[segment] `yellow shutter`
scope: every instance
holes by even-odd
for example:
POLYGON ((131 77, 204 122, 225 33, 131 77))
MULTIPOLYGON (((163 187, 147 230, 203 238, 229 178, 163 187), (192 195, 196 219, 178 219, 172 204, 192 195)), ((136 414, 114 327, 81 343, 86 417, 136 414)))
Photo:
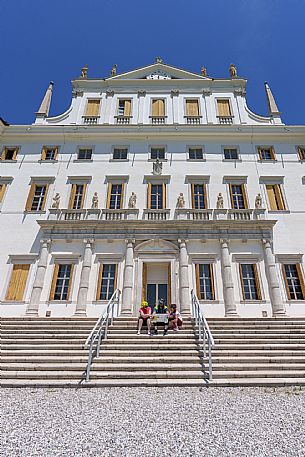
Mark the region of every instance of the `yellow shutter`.
POLYGON ((85 182, 83 185, 82 183, 83 189, 82 196, 81 205, 81 209, 83 209, 85 200, 87 185, 85 182))
POLYGON ((71 189, 69 201, 68 209, 73 209, 74 201, 75 201, 76 191, 76 184, 72 184, 71 189))
POLYGON ((123 209, 124 197, 124 183, 122 183, 121 194, 120 205, 120 209, 123 209))
POLYGON ((125 100, 124 103, 124 116, 130 116, 131 114, 131 100, 125 100))
POLYGON ((239 264, 239 268, 240 276, 241 286, 242 290, 243 300, 245 300, 245 293, 243 279, 242 270, 242 266, 243 265, 239 264))
POLYGON ((151 207, 151 184, 149 181, 147 191, 147 208, 150 209, 151 207))
POLYGON ((242 194, 243 196, 244 206, 246 210, 248 208, 248 204, 246 195, 245 184, 241 184, 242 194))
POLYGON ((270 210, 272 210, 273 211, 278 209, 277 207, 277 203, 275 193, 274 185, 268 184, 267 183, 266 188, 269 202, 270 210))
POLYGON ((143 263, 142 281, 142 301, 146 301, 147 297, 147 290, 146 292, 147 286, 147 265, 144 261, 143 263))
POLYGON ((258 300, 262 300, 262 297, 260 283, 258 273, 257 265, 255 264, 253 264, 255 280, 256 287, 258 296, 258 300))
POLYGON ((100 300, 101 289, 102 283, 103 268, 103 264, 101 262, 100 264, 98 276, 97 291, 96 296, 96 300, 100 300))
POLYGON ((98 116, 99 112, 100 102, 100 100, 88 100, 87 104, 86 113, 85 115, 88 116, 98 116))
POLYGON ((277 183, 274 187, 276 200, 277 202, 277 206, 278 210, 285 210, 285 205, 281 189, 281 186, 278 184, 277 183))
POLYGON ((192 204, 192 208, 195 209, 195 198, 194 187, 194 183, 192 183, 191 186, 191 192, 192 204))
POLYGON ((198 101, 196 100, 186 100, 186 115, 189 116, 199 116, 199 110, 198 101))
POLYGON ((212 296, 212 300, 215 300, 215 295, 214 282, 214 278, 213 265, 211 264, 209 264, 210 274, 211 282, 212 296))
POLYGON ((303 298, 304 301, 305 299, 305 288, 304 279, 302 271, 301 266, 300 264, 296 264, 297 271, 301 287, 303 298))
POLYGON ((159 110, 158 100, 153 100, 152 103, 152 115, 153 117, 158 116, 159 110))
POLYGON ((234 204, 232 190, 232 185, 230 182, 229 187, 230 199, 231 203, 231 207, 232 209, 234 208, 234 204))
POLYGON ((54 300, 54 298, 56 286, 58 276, 59 268, 59 264, 55 264, 54 267, 53 277, 51 286, 50 295, 50 300, 54 300))
POLYGON ((32 183, 30 189, 26 203, 25 211, 31 211, 33 199, 36 187, 36 184, 34 183, 32 183))
POLYGON ((164 183, 162 183, 162 209, 166 209, 166 184, 164 183))
POLYGON ((1 155, 1 160, 5 160, 6 148, 3 148, 1 155))
POLYGON ((41 156, 41 160, 46 160, 46 149, 44 146, 42 149, 41 156))
POLYGON ((4 196, 6 188, 6 184, 0 184, 0 203, 2 203, 4 196))
POLYGON ((231 116, 231 112, 229 100, 217 100, 218 110, 218 115, 222 117, 224 117, 231 116))
POLYGON ((8 289, 6 295, 6 300, 21 301, 23 298, 27 280, 30 266, 29 264, 14 264, 10 280, 8 289))
POLYGON ((112 193, 112 183, 108 183, 107 196, 106 208, 109 209, 110 209, 111 191, 112 193))
POLYGON ((197 296, 200 300, 201 299, 200 284, 200 264, 195 264, 196 283, 196 286, 197 296))
POLYGON ((46 184, 45 187, 46 188, 45 191, 44 200, 43 198, 42 206, 41 210, 43 211, 45 209, 45 205, 46 203, 47 197, 49 186, 49 184, 46 184))

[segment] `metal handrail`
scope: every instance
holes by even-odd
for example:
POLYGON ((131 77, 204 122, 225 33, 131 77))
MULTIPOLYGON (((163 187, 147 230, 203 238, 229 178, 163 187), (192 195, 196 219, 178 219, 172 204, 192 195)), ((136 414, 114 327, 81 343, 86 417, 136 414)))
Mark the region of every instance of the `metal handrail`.
POLYGON ((108 327, 113 325, 113 318, 115 314, 115 304, 116 306, 116 317, 119 313, 119 306, 121 290, 116 289, 108 302, 107 306, 104 312, 98 319, 90 334, 87 339, 85 343, 85 349, 89 348, 88 360, 86 370, 86 381, 89 381, 92 362, 94 356, 99 357, 100 353, 100 348, 102 340, 106 340, 108 335, 108 327), (96 342, 95 353, 93 355, 93 349, 96 342))
POLYGON ((203 355, 206 359, 206 343, 208 346, 208 353, 209 375, 209 381, 212 381, 213 377, 212 370, 212 349, 214 346, 214 339, 210 330, 208 323, 201 310, 200 305, 198 298, 193 289, 191 292, 192 311, 192 315, 195 320, 195 324, 198 328, 199 340, 202 340, 203 350, 203 355))

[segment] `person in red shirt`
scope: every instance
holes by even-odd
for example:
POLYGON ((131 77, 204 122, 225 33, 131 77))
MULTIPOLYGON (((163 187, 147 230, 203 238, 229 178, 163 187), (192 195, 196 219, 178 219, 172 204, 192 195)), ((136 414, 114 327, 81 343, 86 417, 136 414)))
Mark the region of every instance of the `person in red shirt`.
POLYGON ((151 330, 151 322, 152 312, 151 307, 148 306, 148 302, 144 301, 143 301, 139 310, 138 326, 138 330, 137 335, 140 335, 141 329, 144 322, 146 322, 148 331, 148 335, 151 335, 150 328, 151 330))

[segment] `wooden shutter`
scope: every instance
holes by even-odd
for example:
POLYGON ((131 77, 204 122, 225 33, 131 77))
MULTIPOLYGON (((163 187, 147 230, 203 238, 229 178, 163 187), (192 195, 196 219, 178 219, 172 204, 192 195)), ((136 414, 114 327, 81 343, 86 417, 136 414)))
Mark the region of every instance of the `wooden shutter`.
POLYGON ((6 148, 3 148, 1 155, 1 160, 5 160, 6 148))
POLYGON ((42 149, 41 156, 41 160, 46 160, 46 149, 44 146, 42 149))
POLYGON ((231 112, 229 100, 217 100, 218 111, 218 115, 222 117, 227 117, 231 116, 231 112))
POLYGON ((30 267, 30 264, 14 264, 9 284, 5 299, 8 300, 21 301, 23 298, 27 280, 30 267))
POLYGON ((282 193, 280 184, 276 184, 274 187, 275 195, 277 203, 277 208, 280 210, 285 210, 285 205, 282 193))
POLYGON ((165 104, 163 99, 156 99, 152 101, 152 116, 155 117, 164 116, 165 114, 165 104))
POLYGON ((246 194, 245 184, 243 183, 241 184, 242 196, 243 194, 244 208, 246 209, 248 208, 248 204, 246 194))
POLYGON ((142 281, 142 301, 146 300, 147 296, 147 290, 146 292, 147 286, 147 265, 144 261, 143 263, 142 281))
POLYGON ((192 183, 191 186, 191 192, 192 204, 192 208, 195 209, 195 198, 194 187, 194 183, 192 183))
POLYGON ((270 210, 275 210, 279 209, 277 207, 276 197, 275 194, 274 185, 268 184, 266 184, 266 188, 269 202, 270 210))
POLYGON ((110 209, 111 191, 112 193, 112 183, 108 183, 107 196, 106 208, 109 209, 110 209))
POLYGON ((164 183, 162 183, 162 209, 166 209, 166 184, 164 183))
POLYGON ((71 189, 70 196, 69 200, 68 209, 73 209, 74 201, 75 201, 76 191, 76 184, 72 184, 71 189))
POLYGON ((232 189, 232 185, 230 182, 229 187, 230 198, 231 204, 231 208, 234 209, 234 203, 232 189))
POLYGON ((49 186, 49 184, 45 184, 45 192, 42 204, 41 210, 43 211, 45 209, 45 205, 46 203, 47 197, 49 186))
POLYGON ((186 115, 189 116, 199 116, 199 109, 198 100, 186 100, 186 115))
POLYGON ((100 300, 101 289, 102 285, 103 268, 103 264, 101 263, 100 263, 98 275, 97 291, 96 296, 96 300, 100 300))
POLYGON ((210 272, 211 285, 212 295, 212 300, 215 300, 215 296, 214 281, 214 277, 213 266, 210 262, 209 266, 210 272))
POLYGON ((147 208, 150 209, 151 209, 151 190, 152 192, 151 186, 152 186, 151 182, 148 183, 147 192, 147 208))
POLYGON ((130 116, 131 114, 131 100, 125 100, 124 103, 124 116, 130 116))
POLYGON ((255 281, 257 292, 258 300, 262 300, 262 297, 260 283, 259 278, 257 265, 255 264, 253 264, 254 273, 255 281))
POLYGON ((70 274, 68 287, 67 294, 67 302, 70 298, 71 288, 72 283, 72 279, 74 267, 74 264, 71 264, 70 274))
POLYGON ((88 100, 87 104, 86 113, 85 115, 88 116, 98 116, 99 112, 100 102, 100 100, 95 100, 91 99, 93 100, 88 100))
POLYGON ((4 196, 6 188, 6 184, 0 184, 0 203, 2 203, 4 196))
POLYGON ((85 197, 86 195, 87 183, 84 183, 80 185, 84 186, 83 187, 82 197, 81 204, 81 209, 85 208, 84 207, 85 197))
POLYGON ((120 209, 123 209, 124 195, 124 183, 121 183, 121 192, 120 205, 120 209))
POLYGON ((305 288, 304 279, 302 271, 301 266, 300 264, 296 264, 296 267, 299 280, 301 287, 303 298, 304 301, 305 299, 305 288))
POLYGON ((201 299, 200 282, 200 264, 195 264, 195 268, 196 282, 196 286, 197 296, 200 300, 201 299))
POLYGON ((50 295, 50 300, 54 300, 54 298, 56 286, 58 276, 59 268, 59 264, 55 264, 54 267, 52 282, 51 286, 50 295))
POLYGON ((32 183, 30 189, 26 203, 25 211, 31 211, 33 200, 34 195, 36 187, 36 184, 34 183, 32 183))

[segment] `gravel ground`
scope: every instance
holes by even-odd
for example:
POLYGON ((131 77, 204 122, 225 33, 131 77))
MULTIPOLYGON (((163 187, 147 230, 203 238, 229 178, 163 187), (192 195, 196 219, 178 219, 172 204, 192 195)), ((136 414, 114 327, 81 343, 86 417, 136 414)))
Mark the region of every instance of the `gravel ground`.
POLYGON ((26 457, 63 457, 67 456, 88 457, 162 457, 166 456, 235 457, 275 457, 282 456, 305 457, 305 391, 298 388, 214 388, 134 388, 72 389, 0 389, 1 411, 1 456, 26 457))

